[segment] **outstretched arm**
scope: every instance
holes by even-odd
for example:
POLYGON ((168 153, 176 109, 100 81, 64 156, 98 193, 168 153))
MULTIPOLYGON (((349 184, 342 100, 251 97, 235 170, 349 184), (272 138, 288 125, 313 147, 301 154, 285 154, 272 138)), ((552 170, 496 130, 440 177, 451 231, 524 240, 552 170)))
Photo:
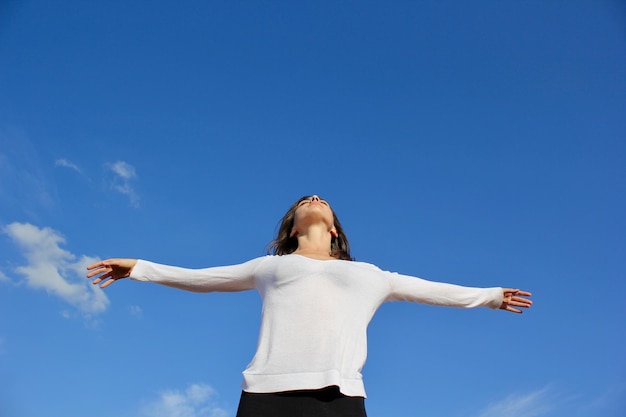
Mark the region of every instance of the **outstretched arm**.
POLYGON ((266 257, 260 257, 240 264, 197 269, 191 269, 159 264, 145 260, 113 258, 95 263, 86 268, 91 271, 87 275, 88 279, 95 277, 93 284, 103 283, 99 287, 105 288, 117 280, 129 277, 138 281, 151 282, 179 289, 195 292, 233 292, 249 290, 255 288, 254 276, 256 268, 266 257))
POLYGON ((87 278, 91 278, 96 277, 93 282, 94 286, 103 281, 99 288, 105 288, 120 279, 129 277, 137 262, 137 259, 114 258, 97 262, 87 267, 87 270, 92 271, 87 274, 87 278))
POLYGON ((523 313, 521 309, 515 307, 526 308, 530 308, 532 304, 532 301, 524 297, 529 297, 532 295, 530 292, 522 291, 518 289, 504 288, 503 291, 503 300, 500 309, 520 314, 523 313))
POLYGON ((380 271, 388 276, 390 284, 390 293, 386 301, 409 301, 432 305, 459 307, 469 308, 483 306, 522 314, 521 308, 530 308, 533 302, 525 297, 530 297, 531 293, 517 289, 496 287, 488 288, 482 288, 468 287, 439 282, 430 281, 415 277, 403 275, 391 272, 380 271))

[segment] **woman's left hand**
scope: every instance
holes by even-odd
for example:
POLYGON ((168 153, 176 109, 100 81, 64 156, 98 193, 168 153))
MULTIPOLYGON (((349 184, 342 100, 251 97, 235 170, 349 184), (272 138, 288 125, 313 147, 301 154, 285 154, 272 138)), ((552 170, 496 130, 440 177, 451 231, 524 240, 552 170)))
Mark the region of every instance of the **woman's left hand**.
POLYGON ((515 307, 526 308, 530 308, 532 304, 532 301, 524 297, 529 297, 532 295, 530 292, 522 291, 518 289, 504 288, 503 291, 503 300, 500 309, 512 312, 521 314, 523 311, 515 307))

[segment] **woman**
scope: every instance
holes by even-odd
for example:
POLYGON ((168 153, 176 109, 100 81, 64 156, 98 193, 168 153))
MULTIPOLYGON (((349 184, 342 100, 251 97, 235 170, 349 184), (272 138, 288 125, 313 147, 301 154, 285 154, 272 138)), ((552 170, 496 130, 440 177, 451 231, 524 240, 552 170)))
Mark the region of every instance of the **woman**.
POLYGON ((257 352, 244 372, 243 390, 237 417, 321 416, 362 417, 366 415, 364 405, 365 391, 360 372, 366 360, 366 329, 377 308, 384 302, 404 300, 436 305, 467 307, 484 306, 518 313, 532 304, 528 292, 507 288, 473 288, 433 282, 381 270, 373 265, 352 260, 347 239, 333 210, 327 202, 314 195, 297 200, 282 219, 277 237, 270 245, 268 255, 238 265, 192 270, 133 259, 109 259, 89 266, 88 278, 96 277, 93 282, 103 288, 120 279, 128 277, 140 281, 150 281, 186 290, 198 292, 258 290, 262 298, 263 308, 257 352))

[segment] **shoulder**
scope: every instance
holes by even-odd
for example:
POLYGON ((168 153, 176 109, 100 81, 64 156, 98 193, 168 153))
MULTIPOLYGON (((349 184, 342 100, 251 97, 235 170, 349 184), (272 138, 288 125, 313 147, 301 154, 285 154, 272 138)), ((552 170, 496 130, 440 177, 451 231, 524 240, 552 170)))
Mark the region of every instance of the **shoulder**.
POLYGON ((374 264, 366 262, 358 261, 345 261, 356 268, 357 268, 375 271, 379 271, 382 272, 383 270, 374 264))

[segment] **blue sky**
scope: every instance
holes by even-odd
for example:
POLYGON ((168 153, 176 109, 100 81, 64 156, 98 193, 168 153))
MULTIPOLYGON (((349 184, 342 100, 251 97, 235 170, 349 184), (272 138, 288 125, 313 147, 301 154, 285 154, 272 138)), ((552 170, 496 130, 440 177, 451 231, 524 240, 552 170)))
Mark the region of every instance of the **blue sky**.
POLYGON ((108 257, 136 257, 188 267, 233 264, 263 255, 282 213, 301 195, 316 193, 330 201, 347 231, 356 258, 392 270, 429 279, 475 286, 513 286, 534 292, 534 308, 520 316, 486 309, 460 310, 399 303, 384 305, 369 326, 369 358, 364 371, 369 416, 494 417, 623 416, 626 409, 625 242, 626 174, 626 7, 619 1, 514 1, 166 2, 162 1, 62 2, 15 0, 0 5, 0 414, 9 417, 142 417, 234 417, 240 391, 241 373, 255 351, 261 301, 256 293, 199 295, 127 280, 101 291, 83 278, 86 263, 108 257))

